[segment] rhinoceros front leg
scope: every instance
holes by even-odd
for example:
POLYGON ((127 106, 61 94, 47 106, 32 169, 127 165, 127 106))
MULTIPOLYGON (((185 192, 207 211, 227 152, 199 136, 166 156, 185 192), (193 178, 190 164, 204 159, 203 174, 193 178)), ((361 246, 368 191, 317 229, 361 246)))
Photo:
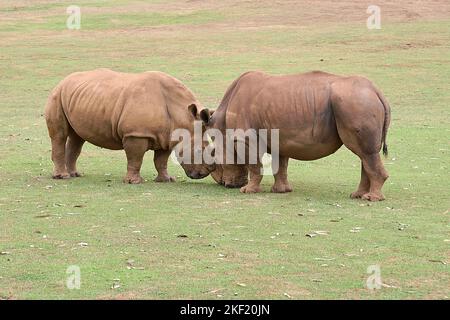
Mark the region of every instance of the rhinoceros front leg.
POLYGON ((128 163, 127 166, 127 174, 124 179, 123 178, 124 183, 137 184, 141 183, 144 181, 140 174, 140 170, 142 165, 143 159, 145 153, 148 149, 148 140, 145 138, 128 137, 124 139, 123 145, 127 158, 128 163))
POLYGON ((240 191, 242 193, 257 193, 262 192, 260 185, 262 178, 263 177, 261 173, 262 165, 258 160, 258 163, 253 165, 249 165, 247 166, 249 173, 250 178, 248 184, 241 188, 240 191))
POLYGON ((167 165, 168 159, 171 153, 171 150, 156 150, 154 153, 154 164, 158 174, 154 181, 157 182, 174 182, 176 179, 168 174, 167 169, 167 165))
MULTIPOLYGON (((275 181, 273 186, 272 187, 271 191, 275 193, 282 193, 291 192, 292 188, 287 179, 287 171, 289 158, 287 157, 281 157, 280 155, 279 159, 279 163, 278 170, 274 175, 275 181)), ((274 168, 274 165, 272 165, 272 168, 274 168)), ((275 160, 273 158, 272 162, 275 160)))

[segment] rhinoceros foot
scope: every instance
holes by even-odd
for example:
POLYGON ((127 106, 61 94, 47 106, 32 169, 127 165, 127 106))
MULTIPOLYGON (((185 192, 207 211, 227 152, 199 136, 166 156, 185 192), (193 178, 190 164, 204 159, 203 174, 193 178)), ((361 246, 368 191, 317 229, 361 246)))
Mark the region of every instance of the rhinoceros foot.
POLYGON ((71 172, 70 175, 70 177, 81 177, 82 176, 79 172, 75 171, 76 172, 71 172))
POLYGON ((176 180, 176 178, 171 176, 159 176, 159 175, 153 180, 156 182, 175 182, 176 180))
POLYGON ((370 192, 365 194, 361 197, 363 200, 374 201, 383 201, 385 198, 383 194, 381 192, 377 193, 373 192, 370 192))
POLYGON ((241 188, 240 191, 242 193, 257 193, 262 192, 262 190, 260 186, 256 186, 248 184, 247 185, 241 188))
POLYGON ((350 198, 354 199, 358 199, 362 198, 363 195, 367 193, 367 191, 358 191, 360 190, 356 191, 350 194, 350 198))
POLYGON ((124 183, 133 184, 140 184, 144 182, 144 180, 141 176, 137 175, 127 175, 123 180, 124 183))
POLYGON ((271 192, 276 193, 283 193, 292 192, 293 189, 292 188, 289 183, 282 183, 278 184, 274 184, 272 187, 271 192))
POLYGON ((70 175, 66 172, 62 173, 56 173, 52 175, 52 178, 55 179, 66 179, 70 178, 70 175))

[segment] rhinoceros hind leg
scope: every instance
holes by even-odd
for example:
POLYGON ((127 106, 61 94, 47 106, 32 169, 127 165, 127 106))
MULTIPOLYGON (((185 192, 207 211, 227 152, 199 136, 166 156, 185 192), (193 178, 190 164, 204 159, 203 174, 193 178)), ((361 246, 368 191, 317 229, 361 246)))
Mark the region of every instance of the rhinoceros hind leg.
POLYGON ((140 170, 142 165, 143 159, 145 153, 148 149, 148 140, 145 138, 128 137, 124 139, 123 144, 127 159, 127 174, 123 180, 124 183, 135 184, 141 184, 144 180, 140 175, 140 170))
POLYGON ((250 179, 247 185, 243 186, 240 190, 241 193, 257 193, 262 192, 260 185, 262 178, 261 171, 262 165, 259 161, 257 164, 253 165, 248 165, 248 170, 250 174, 250 179))
POLYGON ((377 95, 371 88, 367 86, 366 80, 361 80, 361 84, 353 80, 349 80, 333 84, 332 102, 339 136, 346 147, 358 156, 362 162, 363 171, 361 177, 361 182, 358 190, 351 195, 354 198, 360 198, 372 201, 384 200, 381 189, 388 176, 380 157, 380 152, 382 145, 382 138, 385 116, 385 109, 377 95))
POLYGON ((74 132, 70 132, 65 149, 65 159, 66 167, 68 172, 71 177, 81 177, 81 174, 77 171, 76 164, 78 158, 81 152, 82 147, 85 141, 81 138, 74 132))
POLYGON ((388 174, 384 167, 380 157, 379 153, 368 155, 364 155, 362 158, 363 165, 368 176, 370 181, 370 188, 368 193, 365 193, 362 197, 362 199, 372 201, 380 201, 385 199, 385 198, 381 191, 384 183, 388 179, 388 174))
MULTIPOLYGON (((292 188, 288 181, 287 176, 287 171, 289 158, 287 157, 281 157, 280 155, 279 159, 279 163, 277 172, 274 175, 275 180, 274 184, 270 190, 274 193, 281 193, 292 192, 292 188)), ((274 159, 273 158, 272 165, 273 170, 275 167, 273 163, 274 159)))
POLYGON ((175 177, 169 176, 168 172, 167 171, 167 165, 168 159, 171 153, 171 150, 156 150, 154 153, 154 164, 158 174, 154 181, 157 182, 174 182, 176 181, 175 177))
POLYGON ((350 195, 351 198, 353 199, 362 198, 362 196, 370 191, 370 181, 364 168, 363 164, 361 162, 361 180, 357 190, 350 195))
POLYGON ((65 161, 65 145, 67 137, 63 135, 59 135, 51 137, 52 149, 52 160, 54 164, 54 168, 52 178, 55 179, 64 179, 71 178, 66 168, 65 161))
POLYGON ((54 166, 52 177, 54 179, 65 179, 70 177, 67 171, 65 163, 65 147, 68 135, 69 127, 68 121, 65 119, 64 115, 55 108, 49 108, 49 111, 47 111, 46 118, 47 125, 52 147, 51 156, 54 166))
POLYGON ((375 201, 380 201, 385 199, 385 198, 381 191, 384 183, 389 176, 383 165, 379 152, 369 153, 370 152, 365 152, 363 147, 353 144, 346 144, 347 147, 360 157, 362 164, 360 184, 357 191, 351 194, 351 198, 360 198, 364 200, 375 201))

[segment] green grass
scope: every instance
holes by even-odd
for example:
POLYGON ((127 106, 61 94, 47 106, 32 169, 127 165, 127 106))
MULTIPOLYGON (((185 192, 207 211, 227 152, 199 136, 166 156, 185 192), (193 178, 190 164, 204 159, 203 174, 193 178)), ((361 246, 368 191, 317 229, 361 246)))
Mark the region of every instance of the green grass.
MULTIPOLYGON (((10 17, 0 24, 0 251, 10 253, 0 256, 0 298, 205 298, 263 298, 286 299, 288 295, 294 298, 443 299, 450 296, 449 244, 450 82, 450 20, 436 20, 384 23, 381 30, 369 32, 361 22, 321 23, 307 27, 262 25, 237 32, 233 23, 251 20, 255 11, 241 11, 237 8, 196 8, 192 12, 150 11, 119 14, 113 10, 126 7, 126 0, 108 4, 106 13, 87 13, 80 31, 64 30, 65 15, 59 16, 52 10, 65 7, 47 2, 22 10, 28 13, 26 20, 10 15, 12 6, 0 7, 0 17, 10 17), (281 195, 269 193, 272 177, 263 178, 263 194, 245 195, 218 186, 209 177, 200 181, 189 180, 180 168, 171 164, 170 171, 179 178, 175 184, 156 184, 151 151, 146 157, 142 174, 150 181, 138 186, 122 185, 126 164, 124 154, 86 145, 78 163, 84 178, 59 181, 51 180, 50 145, 42 113, 48 93, 57 82, 72 71, 106 67, 124 71, 163 70, 183 80, 206 106, 216 107, 230 81, 246 70, 260 69, 273 73, 291 73, 317 69, 344 74, 362 74, 373 80, 388 98, 392 107, 392 122, 388 137, 390 156, 385 161, 390 177, 384 188, 387 201, 372 204, 347 198, 359 183, 359 160, 344 147, 334 155, 314 162, 290 162, 289 177, 295 192, 281 195), (380 264, 383 282, 391 286, 372 292, 365 288, 367 266, 380 264), (80 290, 68 290, 65 286, 68 265, 77 265, 81 267, 82 285, 80 290), (304 235, 315 230, 327 230, 329 235, 309 238, 304 235), (115 279, 120 279, 120 288, 110 289, 115 279), (135 269, 126 268, 130 258, 135 269), (359 226, 360 232, 349 232, 359 226)), ((100 1, 91 7, 107 5, 100 1)))
MULTIPOLYGON (((191 13, 164 13, 152 12, 119 14, 115 15, 101 14, 81 14, 83 23, 82 25, 83 31, 96 30, 119 30, 125 28, 152 27, 170 25, 199 25, 211 22, 215 22, 223 20, 224 16, 215 12, 206 10, 201 10, 191 13)), ((0 24, 1 30, 8 32, 25 32, 48 31, 67 31, 66 23, 67 17, 63 11, 56 15, 44 16, 39 19, 32 17, 20 22, 14 21, 7 21, 0 24)))

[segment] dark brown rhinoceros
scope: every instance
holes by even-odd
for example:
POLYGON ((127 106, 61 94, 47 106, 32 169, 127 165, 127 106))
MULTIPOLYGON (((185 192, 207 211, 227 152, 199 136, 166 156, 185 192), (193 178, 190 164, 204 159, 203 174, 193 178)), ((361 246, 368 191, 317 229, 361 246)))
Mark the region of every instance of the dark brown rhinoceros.
MULTIPOLYGON (((302 74, 274 76, 261 72, 247 72, 234 81, 227 90, 220 105, 213 114, 207 108, 201 111, 200 116, 207 127, 217 129, 223 132, 227 129, 279 129, 279 171, 274 175, 275 181, 271 192, 288 192, 293 191, 287 179, 287 168, 289 158, 301 160, 313 160, 325 157, 337 151, 343 144, 361 159, 361 181, 357 190, 351 194, 351 198, 359 198, 375 201, 384 199, 381 189, 388 176, 380 157, 380 150, 387 154, 386 136, 390 121, 390 107, 383 95, 368 79, 358 76, 340 76, 317 71, 302 74)), ((237 165, 224 162, 212 175, 217 182, 229 187, 241 187, 241 192, 248 193, 260 192, 261 172, 261 160, 254 164, 237 165), (247 176, 249 171, 250 179, 247 183, 247 176)))
MULTIPOLYGON (((57 179, 81 176, 76 168, 76 162, 85 141, 106 149, 118 150, 124 149, 127 157, 128 165, 124 182, 135 184, 143 182, 140 171, 145 151, 154 150, 154 163, 158 173, 155 182, 169 182, 175 180, 167 173, 167 163, 171 151, 178 142, 171 139, 171 133, 176 129, 186 129, 194 139, 194 121, 199 119, 200 104, 191 91, 178 80, 162 72, 147 72, 136 74, 115 72, 107 69, 99 69, 91 71, 73 73, 59 83, 49 97, 45 110, 45 116, 52 145, 52 159, 54 163, 53 177, 57 179)), ((215 165, 191 164, 187 161, 181 164, 187 175, 192 178, 202 178, 208 175, 215 165)), ((204 143, 197 147, 203 149, 208 144, 204 143)), ((192 150, 196 144, 191 143, 192 150)), ((193 150, 194 153, 203 150, 193 150)))

